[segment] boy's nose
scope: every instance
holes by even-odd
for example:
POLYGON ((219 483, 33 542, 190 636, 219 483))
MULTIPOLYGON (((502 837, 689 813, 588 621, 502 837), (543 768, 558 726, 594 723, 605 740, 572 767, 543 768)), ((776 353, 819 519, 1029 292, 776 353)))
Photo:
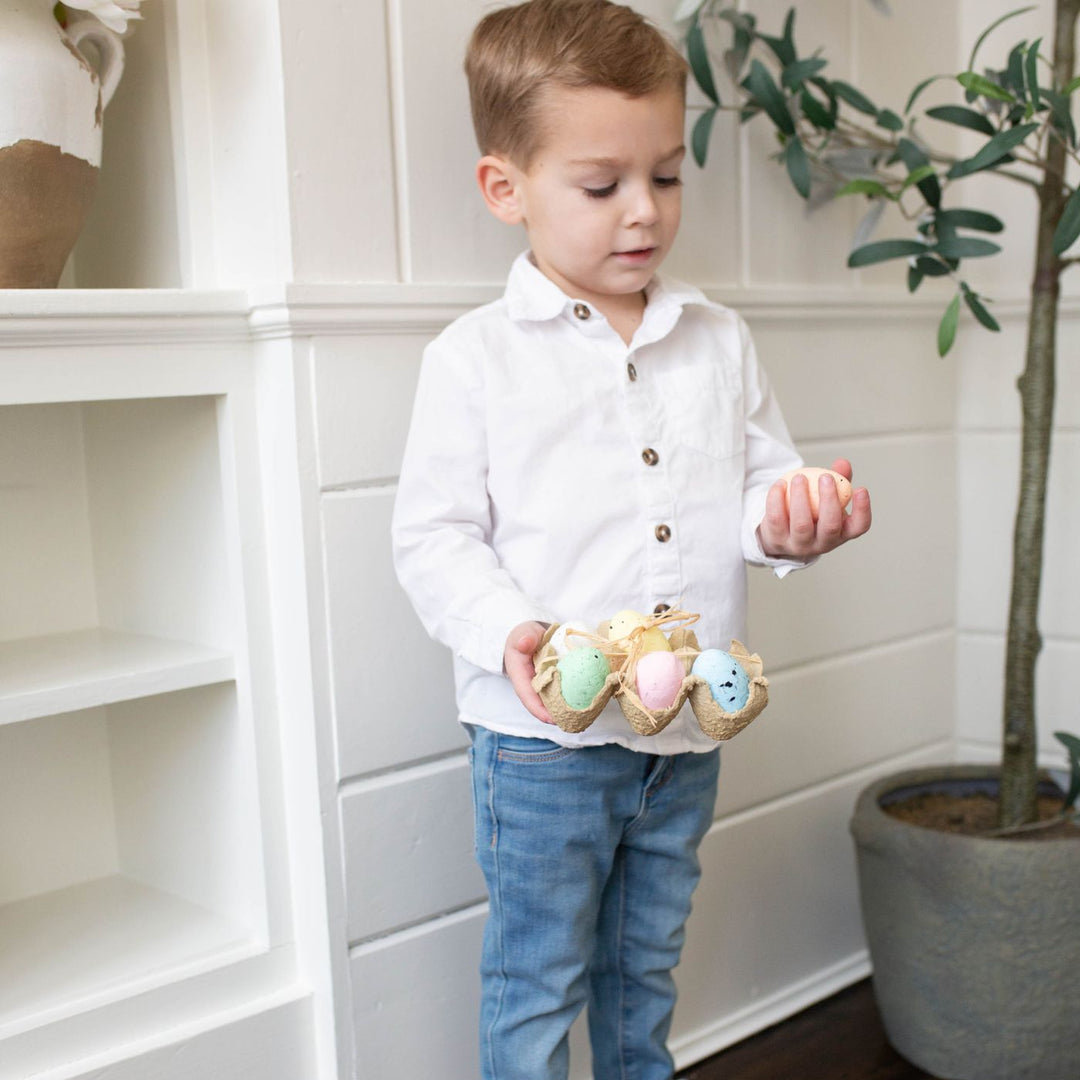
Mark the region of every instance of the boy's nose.
POLYGON ((635 193, 635 197, 628 211, 629 223, 636 225, 651 225, 655 223, 658 217, 658 210, 656 201, 651 190, 641 190, 635 193))

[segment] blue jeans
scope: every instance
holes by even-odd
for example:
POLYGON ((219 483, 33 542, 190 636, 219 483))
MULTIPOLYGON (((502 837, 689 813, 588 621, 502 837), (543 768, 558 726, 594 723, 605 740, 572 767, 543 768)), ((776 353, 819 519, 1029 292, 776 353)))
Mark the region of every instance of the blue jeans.
POLYGON ((595 1080, 671 1080, 674 1064, 666 1045, 676 994, 671 972, 679 960, 692 893, 701 875, 696 851, 712 820, 719 768, 719 752, 661 757, 638 753, 614 745, 569 749, 545 740, 506 736, 476 727, 471 754, 476 822, 476 854, 488 886, 490 905, 481 961, 481 1074, 484 1080, 566 1080, 569 1065, 568 1030, 586 1002, 595 1080))

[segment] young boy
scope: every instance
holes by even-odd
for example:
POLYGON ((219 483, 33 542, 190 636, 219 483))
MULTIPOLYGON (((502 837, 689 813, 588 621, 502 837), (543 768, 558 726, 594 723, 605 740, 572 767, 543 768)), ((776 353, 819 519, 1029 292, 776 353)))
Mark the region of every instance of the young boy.
POLYGON ((822 481, 816 520, 805 480, 793 482, 789 510, 780 474, 801 464, 741 318, 693 289, 655 277, 679 229, 686 67, 675 48, 639 15, 607 0, 533 0, 486 15, 473 34, 466 63, 481 157, 476 174, 485 204, 501 222, 524 226, 530 250, 514 261, 504 297, 457 320, 425 352, 393 523, 397 572, 428 632, 453 650, 459 715, 471 734, 477 854, 491 897, 482 955, 481 1064, 484 1080, 566 1080, 567 1030, 587 1002, 596 1080, 668 1080, 674 1068, 666 1044, 675 996, 672 976, 699 871, 696 849, 712 821, 719 755, 688 708, 656 737, 633 734, 614 703, 580 735, 557 729, 531 686, 532 655, 547 624, 577 619, 594 627, 624 608, 657 613, 676 604, 702 615, 694 630, 704 645, 721 648, 745 633, 745 562, 770 565, 780 576, 868 530, 869 495, 859 488, 846 515, 831 479, 822 481))

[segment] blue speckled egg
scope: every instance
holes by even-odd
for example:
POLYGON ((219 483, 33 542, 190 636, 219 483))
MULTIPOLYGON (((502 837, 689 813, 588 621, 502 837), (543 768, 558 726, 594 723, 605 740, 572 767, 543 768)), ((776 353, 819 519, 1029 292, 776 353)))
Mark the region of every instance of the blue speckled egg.
POLYGON ((729 653, 716 649, 709 649, 701 652, 695 660, 692 667, 692 674, 700 677, 708 683, 712 697, 725 712, 736 713, 745 706, 749 697, 749 679, 743 667, 729 653))

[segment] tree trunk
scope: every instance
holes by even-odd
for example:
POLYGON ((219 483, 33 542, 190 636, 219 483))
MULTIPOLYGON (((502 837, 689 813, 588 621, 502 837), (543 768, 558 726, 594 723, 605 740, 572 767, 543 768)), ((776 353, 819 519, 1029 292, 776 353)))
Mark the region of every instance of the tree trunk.
MULTIPOLYGON (((1019 381, 1022 406, 1022 444, 1020 490, 1014 533, 1012 586, 1005 673, 1004 724, 1000 824, 1004 828, 1036 820, 1037 737, 1035 717, 1035 669, 1042 642, 1037 623, 1042 568, 1046 494, 1052 430, 1055 383, 1056 333, 1062 260, 1053 253, 1052 243, 1065 201, 1065 147, 1059 139, 1051 135, 1047 152, 1047 168, 1038 193, 1039 215, 1035 272, 1031 292, 1025 369, 1019 381)), ((1063 87, 1074 76, 1075 36, 1080 0, 1056 0, 1054 51, 1054 86, 1063 87)))

